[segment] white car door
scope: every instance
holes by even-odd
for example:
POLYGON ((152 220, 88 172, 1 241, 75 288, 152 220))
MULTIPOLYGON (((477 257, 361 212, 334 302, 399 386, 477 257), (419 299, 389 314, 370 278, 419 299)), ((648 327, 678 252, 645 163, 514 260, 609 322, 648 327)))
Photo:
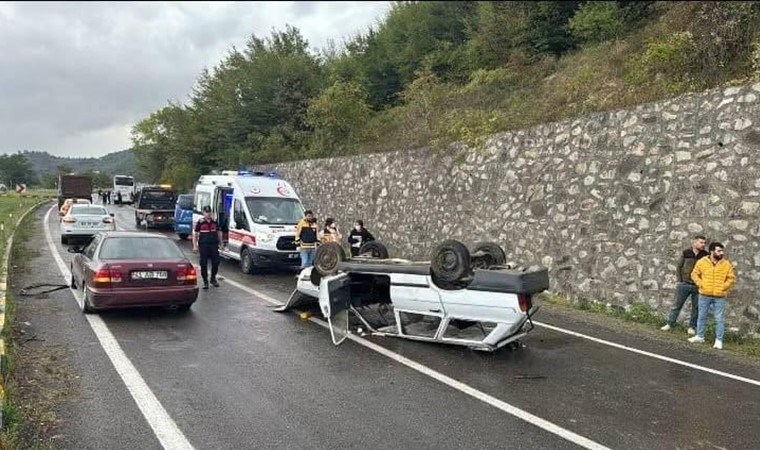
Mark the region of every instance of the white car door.
POLYGON ((437 337, 441 332, 440 328, 447 314, 438 291, 431 284, 429 276, 416 274, 392 273, 391 277, 390 295, 398 325, 398 333, 402 335, 431 339, 437 337))
POLYGON ((323 278, 320 283, 319 296, 319 302, 322 313, 327 318, 333 343, 338 346, 348 337, 349 327, 350 285, 350 277, 344 273, 340 273, 335 275, 323 278))

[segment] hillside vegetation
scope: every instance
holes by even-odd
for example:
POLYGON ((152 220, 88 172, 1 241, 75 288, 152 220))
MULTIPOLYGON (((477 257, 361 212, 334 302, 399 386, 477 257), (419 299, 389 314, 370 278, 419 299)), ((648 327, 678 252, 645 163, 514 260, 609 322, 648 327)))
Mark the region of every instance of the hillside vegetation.
POLYGON ((59 173, 68 173, 75 172, 90 175, 96 187, 107 187, 112 185, 112 176, 118 174, 135 174, 137 168, 136 157, 133 151, 129 149, 112 153, 96 158, 79 158, 54 156, 46 152, 32 151, 20 151, 14 154, 0 155, 0 182, 12 187, 16 183, 25 183, 30 186, 55 189, 59 173))
POLYGON ((760 2, 662 2, 640 1, 596 2, 396 2, 378 26, 314 54, 298 29, 290 27, 266 37, 252 36, 244 49, 233 48, 217 66, 201 73, 186 104, 169 104, 135 125, 132 136, 139 165, 151 181, 167 181, 183 187, 190 187, 199 174, 220 168, 235 168, 258 163, 408 149, 426 146, 439 149, 456 140, 476 146, 489 134, 613 108, 617 108, 717 86, 760 78, 760 2))

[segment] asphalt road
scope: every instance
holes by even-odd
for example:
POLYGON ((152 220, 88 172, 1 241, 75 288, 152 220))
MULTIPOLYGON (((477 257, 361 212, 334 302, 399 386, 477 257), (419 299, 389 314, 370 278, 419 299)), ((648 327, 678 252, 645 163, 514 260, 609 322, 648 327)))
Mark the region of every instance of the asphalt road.
MULTIPOLYGON (((283 303, 295 285, 295 272, 243 275, 233 261, 223 261, 219 272, 224 279, 220 288, 202 291, 190 314, 145 310, 101 314, 103 320, 136 371, 187 440, 194 448, 550 448, 717 448, 756 449, 760 440, 760 370, 757 365, 716 351, 695 348, 578 319, 544 308, 536 318, 542 323, 653 353, 652 357, 539 326, 524 340, 525 348, 487 354, 462 348, 368 336, 369 345, 378 344, 385 354, 351 341, 335 348, 327 330, 314 323, 301 321, 295 314, 276 314, 266 300, 251 294, 250 288, 283 303), (709 372, 711 368, 746 380, 709 372)), ((37 335, 70 349, 72 370, 81 378, 77 398, 62 405, 62 448, 162 448, 148 417, 138 406, 86 320, 70 290, 62 290, 41 299, 57 311, 35 323, 37 335)), ((43 223, 47 208, 38 211, 39 224, 28 244, 40 250, 30 263, 36 270, 19 276, 23 284, 64 279, 48 248, 43 223)), ((128 206, 110 206, 121 228, 134 229, 134 211, 128 206)), ((55 249, 67 265, 71 257, 61 245, 54 215, 48 223, 55 249)), ((190 256, 189 242, 177 241, 190 256)))

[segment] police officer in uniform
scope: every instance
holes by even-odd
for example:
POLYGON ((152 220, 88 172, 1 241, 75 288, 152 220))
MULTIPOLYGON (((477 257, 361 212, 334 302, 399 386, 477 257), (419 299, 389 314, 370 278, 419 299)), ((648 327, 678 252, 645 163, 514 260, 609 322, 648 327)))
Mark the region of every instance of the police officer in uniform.
POLYGON ((200 252, 200 261, 201 273, 204 284, 203 289, 209 289, 209 283, 207 269, 208 260, 210 259, 212 264, 211 273, 211 284, 216 287, 220 287, 216 278, 220 259, 219 248, 223 241, 222 231, 212 216, 210 206, 203 206, 203 218, 196 223, 195 229, 193 235, 193 252, 200 252))

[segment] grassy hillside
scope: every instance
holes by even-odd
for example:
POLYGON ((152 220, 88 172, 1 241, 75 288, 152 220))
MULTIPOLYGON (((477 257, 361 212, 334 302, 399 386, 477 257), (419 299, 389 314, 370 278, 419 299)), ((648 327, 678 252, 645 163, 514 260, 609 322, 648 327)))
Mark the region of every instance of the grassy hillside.
POLYGON ((77 171, 99 171, 114 174, 134 174, 136 167, 136 161, 134 153, 130 150, 117 151, 98 158, 80 158, 60 157, 52 155, 46 152, 21 152, 32 165, 34 171, 40 176, 46 174, 57 174, 60 167, 70 168, 77 171))
POLYGON ((331 46, 315 56, 297 29, 289 27, 266 38, 253 36, 244 50, 233 49, 217 66, 202 73, 187 105, 169 104, 136 125, 133 132, 138 165, 151 177, 184 186, 211 169, 244 166, 257 163, 428 147, 442 148, 448 143, 461 140, 477 147, 488 134, 660 99, 691 91, 760 79, 760 2, 396 2, 385 20, 369 31, 350 38, 342 47, 331 46))

